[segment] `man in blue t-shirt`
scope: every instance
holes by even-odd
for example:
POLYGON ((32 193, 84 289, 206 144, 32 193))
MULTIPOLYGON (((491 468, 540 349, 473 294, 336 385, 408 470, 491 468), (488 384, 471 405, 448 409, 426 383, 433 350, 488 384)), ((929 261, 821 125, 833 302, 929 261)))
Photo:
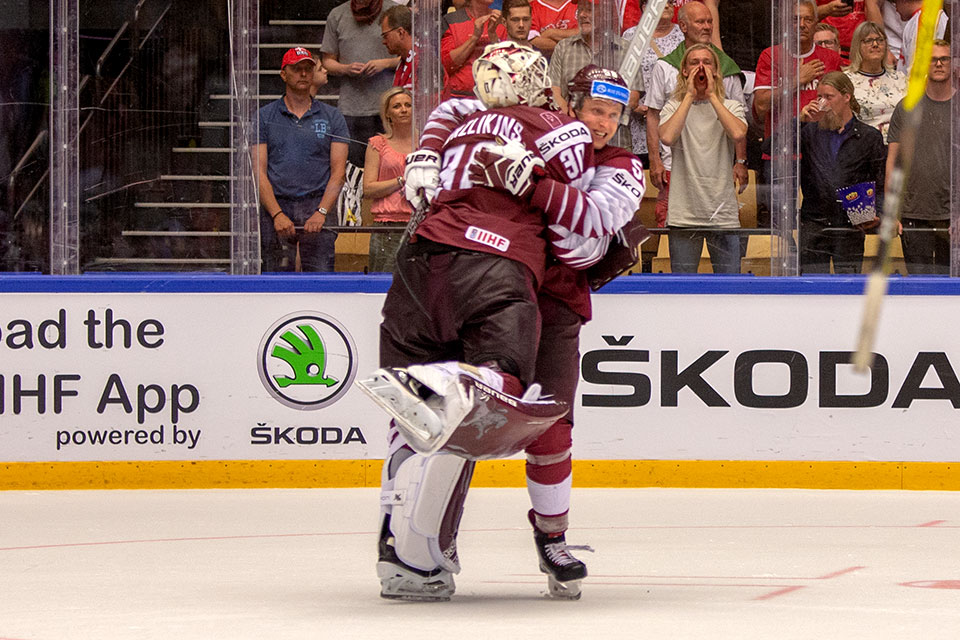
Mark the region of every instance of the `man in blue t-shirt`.
POLYGON ((325 227, 344 182, 348 149, 348 130, 343 116, 337 109, 311 97, 310 93, 316 62, 309 51, 296 46, 284 54, 280 74, 285 86, 285 96, 259 109, 259 142, 256 155, 261 207, 260 221, 264 271, 294 271, 298 243, 302 271, 334 271, 336 233, 325 227))

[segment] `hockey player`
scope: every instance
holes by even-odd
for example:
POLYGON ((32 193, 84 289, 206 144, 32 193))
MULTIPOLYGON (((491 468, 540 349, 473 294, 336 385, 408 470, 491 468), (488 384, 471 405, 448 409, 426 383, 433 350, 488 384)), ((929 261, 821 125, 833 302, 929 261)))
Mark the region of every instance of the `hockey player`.
MULTIPOLYGON (((546 271, 547 243, 544 216, 527 204, 542 187, 549 198, 550 185, 587 180, 593 154, 591 133, 580 121, 538 107, 547 103, 550 84, 545 59, 535 50, 508 42, 489 47, 473 66, 481 108, 448 134, 444 144, 432 146, 425 130, 426 145, 408 159, 409 166, 439 163, 438 188, 430 209, 398 256, 397 270, 384 306, 380 346, 381 369, 374 375, 378 401, 398 417, 427 408, 428 417, 439 419, 439 424, 424 422, 428 437, 434 426, 457 426, 473 405, 456 380, 467 374, 496 391, 518 398, 533 378, 540 323, 536 294, 546 271), (476 186, 469 177, 470 163, 481 150, 495 147, 508 153, 488 166, 491 187, 476 186), (548 177, 535 186, 531 178, 538 166, 548 177), (419 363, 444 363, 424 367, 419 363)), ((378 568, 382 597, 448 600, 454 590, 453 573, 459 572, 455 536, 474 462, 448 453, 418 454, 391 428, 388 456, 383 468, 382 519, 378 568)))
MULTIPOLYGON (((643 166, 630 151, 609 145, 630 95, 626 84, 618 73, 590 64, 577 73, 568 85, 568 113, 587 125, 592 137, 595 169, 591 171, 585 192, 572 186, 553 185, 552 198, 537 201, 551 220, 571 222, 578 218, 578 223, 551 225, 552 250, 565 254, 565 261, 552 260, 538 294, 538 305, 543 319, 534 378, 545 393, 568 405, 570 412, 525 449, 527 456, 527 485, 533 508, 529 513, 542 570, 549 575, 551 594, 576 598, 587 569, 583 562, 571 555, 565 542, 572 476, 572 414, 579 374, 579 330, 592 316, 586 267, 597 259, 597 252, 583 238, 601 236, 608 239, 634 217, 645 189, 643 166), (576 251, 586 248, 577 260, 576 251)), ((469 104, 452 104, 441 107, 425 128, 425 136, 443 137, 443 130, 458 126, 469 104)), ((472 171, 475 181, 490 185, 485 172, 476 166, 496 162, 496 149, 479 152, 472 171)))
MULTIPOLYGON (((604 157, 595 171, 588 171, 590 186, 587 193, 558 183, 551 184, 549 195, 538 187, 536 202, 554 222, 549 233, 555 251, 565 256, 567 263, 585 267, 602 255, 612 234, 633 218, 644 189, 642 167, 631 153, 607 145, 629 96, 626 86, 618 74, 590 65, 571 82, 571 115, 577 115, 589 128, 594 148, 604 157)), ((570 554, 565 542, 571 478, 570 438, 571 420, 562 420, 528 447, 528 486, 534 507, 530 513, 542 571, 548 574, 551 594, 563 597, 580 597, 579 583, 586 574, 585 565, 570 554)), ((548 268, 539 301, 544 323, 535 378, 544 380, 547 390, 572 407, 578 375, 578 337, 580 324, 590 318, 589 290, 584 275, 558 262, 548 268)), ((432 116, 422 136, 427 145, 442 143, 478 105, 465 102, 444 104, 432 116)), ((492 168, 503 160, 494 150, 478 151, 470 171, 473 182, 493 188, 503 188, 492 168)), ((408 183, 419 184, 417 175, 408 183)))
MULTIPOLYGON (((549 267, 538 297, 542 323, 535 378, 545 393, 568 405, 570 411, 526 449, 526 479, 532 507, 529 513, 542 570, 549 575, 551 592, 562 597, 580 597, 580 582, 587 574, 585 564, 570 553, 565 542, 572 481, 572 442, 573 410, 580 369, 579 336, 581 325, 591 319, 590 289, 586 271, 571 269, 570 262, 555 261, 549 267)), ((588 126, 593 140, 595 169, 585 194, 569 188, 558 194, 563 207, 560 219, 574 216, 588 199, 602 204, 602 213, 606 220, 603 227, 618 230, 638 211, 645 186, 642 163, 630 151, 607 144, 617 129, 622 111, 627 105, 630 90, 618 73, 589 64, 576 74, 568 86, 568 112, 588 126)), ((573 237, 554 242, 565 247, 573 237)), ((548 215, 558 214, 548 205, 548 215)))

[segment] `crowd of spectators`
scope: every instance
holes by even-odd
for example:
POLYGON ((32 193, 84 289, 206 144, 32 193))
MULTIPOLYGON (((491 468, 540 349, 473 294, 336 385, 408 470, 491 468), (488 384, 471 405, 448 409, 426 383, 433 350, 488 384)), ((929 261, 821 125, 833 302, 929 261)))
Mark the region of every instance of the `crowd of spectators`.
MULTIPOLYGON (((640 156, 658 193, 655 211, 656 225, 667 228, 673 272, 697 271, 704 240, 715 272, 738 273, 743 244, 735 231, 740 227, 738 195, 748 186, 750 168, 756 174, 758 227, 770 226, 771 145, 776 84, 795 63, 794 109, 785 115, 799 121, 800 212, 798 238, 802 272, 858 272, 862 269, 864 238, 876 221, 853 222, 840 198, 848 189, 868 184, 875 212, 881 211, 886 178, 899 151, 903 122, 902 103, 915 47, 921 0, 793 0, 797 50, 787 51, 784 43, 770 42, 770 7, 731 19, 731 11, 744 5, 740 0, 668 0, 630 88, 630 119, 619 140, 640 156)), ((320 53, 322 65, 300 62, 314 72, 313 95, 326 81, 325 73, 340 77, 338 110, 347 131, 330 125, 326 143, 348 143, 350 163, 364 168, 363 196, 373 204, 375 224, 402 224, 410 214, 400 195, 403 155, 411 149, 411 109, 415 44, 411 8, 385 0, 352 0, 335 7, 328 16, 320 53)), ((563 108, 568 80, 585 65, 598 63, 602 43, 593 41, 594 0, 456 0, 438 23, 442 33, 439 55, 444 74, 442 98, 473 95, 472 64, 488 44, 509 39, 532 47, 547 56, 555 101, 563 108)), ((930 158, 950 158, 948 146, 940 155, 924 153, 922 188, 908 187, 904 205, 904 251, 910 272, 943 271, 949 257, 949 173, 932 169, 930 158)), ((924 140, 949 141, 949 106, 954 89, 948 45, 930 69, 934 95, 924 98, 924 140)), ((621 54, 633 35, 647 0, 620 2, 622 38, 610 45, 621 54)), ((264 210, 278 239, 290 234, 282 216, 274 216, 286 194, 281 187, 262 189, 264 210)), ((374 232, 369 269, 390 271, 389 257, 397 238, 374 232)), ((287 103, 265 107, 261 122, 272 110, 295 122, 311 117, 310 107, 301 116, 289 101, 294 90, 287 81, 287 103)), ((321 183, 310 185, 313 211, 326 203, 321 183)), ((937 42, 946 33, 947 15, 938 17, 937 42)), ((272 153, 263 154, 269 165, 260 173, 272 182, 272 153)), ((308 219, 291 222, 294 230, 315 228, 308 219)), ((329 182, 335 184, 340 171, 333 169, 329 182)), ((284 65, 284 77, 296 75, 284 65)))

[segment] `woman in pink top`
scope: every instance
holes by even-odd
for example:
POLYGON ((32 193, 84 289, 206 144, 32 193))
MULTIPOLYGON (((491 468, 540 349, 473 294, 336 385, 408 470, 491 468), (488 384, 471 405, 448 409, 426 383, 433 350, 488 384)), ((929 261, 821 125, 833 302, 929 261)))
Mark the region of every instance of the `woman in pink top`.
MULTIPOLYGON (((410 92, 402 87, 392 87, 381 96, 380 115, 385 133, 371 137, 366 151, 363 182, 363 197, 372 200, 371 211, 374 217, 374 226, 395 226, 404 224, 409 220, 412 209, 403 194, 403 178, 406 155, 412 152, 412 101, 410 92)), ((368 272, 392 272, 402 231, 371 233, 368 272)))

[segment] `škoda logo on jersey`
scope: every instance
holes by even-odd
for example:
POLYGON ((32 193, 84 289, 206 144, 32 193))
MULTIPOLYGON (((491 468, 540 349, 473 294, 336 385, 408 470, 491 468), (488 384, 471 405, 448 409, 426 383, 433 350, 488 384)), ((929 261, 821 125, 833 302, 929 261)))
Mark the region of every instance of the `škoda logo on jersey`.
POLYGON ((537 148, 544 161, 548 162, 565 150, 578 145, 592 144, 592 138, 589 131, 582 122, 571 122, 558 129, 553 130, 540 137, 536 141, 537 148))
POLYGON ((281 403, 289 407, 306 410, 320 409, 336 402, 347 392, 357 372, 357 353, 352 337, 343 325, 326 314, 305 311, 291 314, 274 323, 263 336, 258 353, 258 369, 261 381, 269 393, 281 403))

